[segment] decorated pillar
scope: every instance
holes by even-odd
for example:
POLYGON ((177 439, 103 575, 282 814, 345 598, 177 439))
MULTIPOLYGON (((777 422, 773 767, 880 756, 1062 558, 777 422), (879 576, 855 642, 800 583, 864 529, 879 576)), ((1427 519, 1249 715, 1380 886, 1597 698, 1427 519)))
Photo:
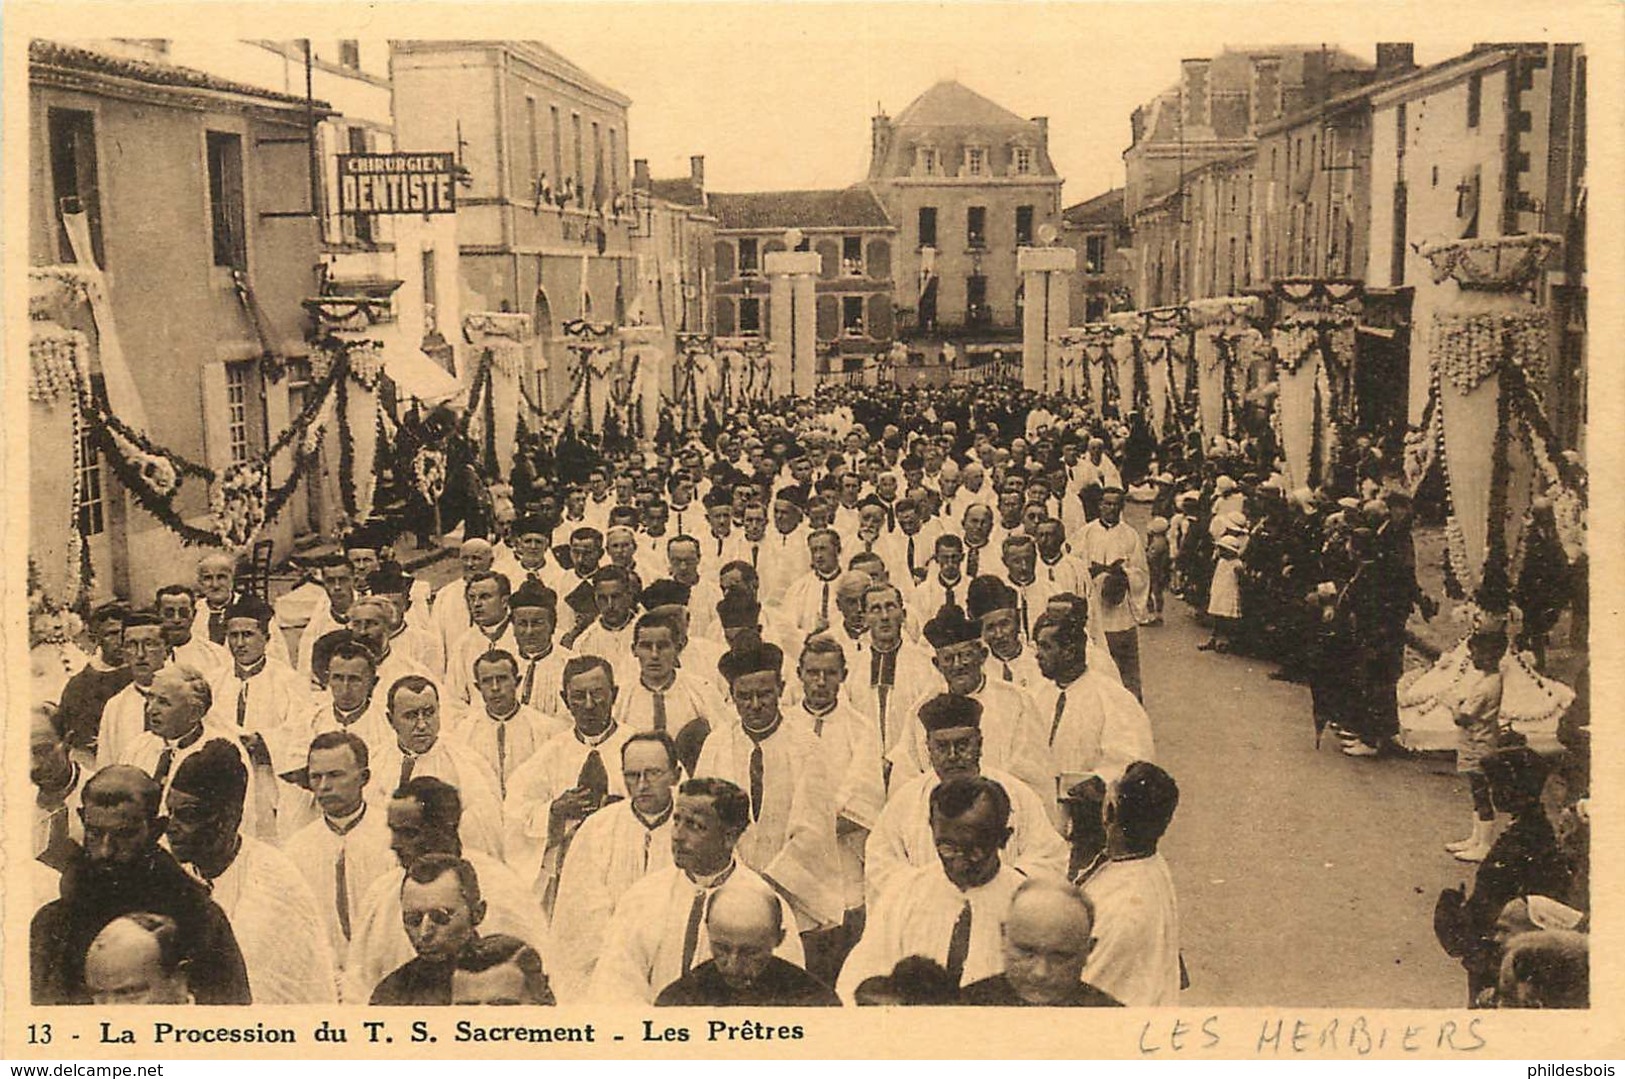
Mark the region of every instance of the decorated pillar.
POLYGON ((1025 388, 1045 393, 1060 393, 1062 378, 1060 335, 1070 322, 1070 276, 1076 269, 1077 252, 1069 247, 1020 247, 1017 253, 1017 267, 1024 284, 1022 381, 1025 388))
POLYGON ((1198 416, 1204 439, 1210 446, 1215 437, 1233 437, 1237 433, 1240 396, 1238 381, 1244 377, 1244 363, 1262 343, 1262 336, 1251 323, 1263 314, 1263 301, 1257 297, 1222 297, 1192 302, 1186 309, 1194 332, 1193 359, 1197 366, 1198 416))
POLYGON ((1432 265, 1435 290, 1430 329, 1431 381, 1427 411, 1429 425, 1440 445, 1451 510, 1447 523, 1447 558, 1457 581, 1487 609, 1504 611, 1515 575, 1524 519, 1539 475, 1556 501, 1572 502, 1576 495, 1561 475, 1557 459, 1561 453, 1550 432, 1539 395, 1551 353, 1551 313, 1532 301, 1532 282, 1562 242, 1558 236, 1539 234, 1448 242, 1424 246, 1420 252, 1432 265))
POLYGON ((489 421, 491 446, 498 475, 505 476, 511 467, 517 446, 517 429, 521 401, 528 401, 528 410, 541 411, 544 402, 530 400, 529 386, 537 382, 531 348, 532 324, 529 314, 500 312, 475 312, 465 316, 463 326, 464 337, 473 347, 474 362, 466 372, 466 385, 470 392, 469 407, 476 410, 476 418, 481 425, 489 421), (476 390, 481 399, 475 400, 476 390))
POLYGON ((815 282, 822 265, 817 252, 788 250, 768 253, 764 259, 764 270, 770 280, 770 337, 773 362, 770 381, 772 396, 811 397, 816 385, 816 305, 815 282))
POLYGON ((1353 388, 1357 325, 1359 320, 1361 288, 1359 282, 1339 280, 1285 280, 1276 285, 1278 309, 1270 340, 1278 389, 1273 417, 1289 483, 1293 487, 1316 487, 1328 478, 1348 430, 1357 422, 1353 388))

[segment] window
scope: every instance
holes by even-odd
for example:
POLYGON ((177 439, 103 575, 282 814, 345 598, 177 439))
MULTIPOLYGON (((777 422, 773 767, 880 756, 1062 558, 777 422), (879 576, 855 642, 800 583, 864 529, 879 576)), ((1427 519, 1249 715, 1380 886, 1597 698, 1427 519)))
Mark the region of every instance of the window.
POLYGON ((238 362, 226 364, 227 424, 230 459, 232 464, 242 464, 248 460, 250 420, 249 413, 249 363, 238 362))
MULTIPOLYGON (((375 238, 375 217, 368 215, 345 215, 343 219, 346 241, 363 245, 372 245, 375 238)), ((367 133, 363 127, 348 127, 347 132, 348 152, 353 153, 368 153, 367 133)))
POLYGON ((591 194, 595 203, 601 198, 606 187, 604 181, 603 168, 602 137, 599 123, 593 121, 591 125, 592 147, 592 157, 594 172, 591 194))
POLYGON ((340 40, 338 49, 340 66, 354 70, 360 70, 360 61, 359 42, 355 40, 340 40))
POLYGON ((584 206, 586 198, 584 164, 584 152, 582 119, 579 113, 572 113, 572 125, 573 143, 575 200, 578 207, 584 206))
POLYGON ((935 148, 927 147, 918 148, 917 166, 919 173, 924 176, 936 176, 938 172, 938 156, 935 148))
POLYGON ((1466 126, 1470 129, 1478 128, 1480 122, 1482 91, 1482 78, 1481 74, 1476 73, 1470 76, 1468 83, 1467 110, 1466 126))
POLYGON ((1013 154, 1013 168, 1016 175, 1026 175, 1031 174, 1033 167, 1033 150, 1027 147, 1015 147, 1013 154))
POLYGON ((966 296, 967 300, 966 317, 967 324, 973 326, 985 325, 991 322, 991 313, 987 304, 987 278, 982 275, 971 275, 966 278, 966 296))
POLYGON ((843 334, 851 336, 862 336, 865 330, 864 317, 864 298, 860 296, 844 296, 842 300, 842 328, 843 334))
POLYGON ((1033 231, 1034 209, 1031 205, 1016 207, 1015 226, 1016 241, 1018 245, 1031 245, 1033 241, 1033 231))
POLYGON ((759 334, 761 330, 761 299, 752 297, 742 297, 739 302, 738 321, 740 334, 759 334))
POLYGON ((759 241, 751 236, 739 239, 739 270, 742 275, 749 274, 755 274, 759 272, 759 241))
POLYGON ((527 94, 525 101, 528 148, 529 175, 533 185, 542 170, 541 161, 540 134, 538 124, 538 106, 535 98, 527 94))
POLYGON ((552 145, 552 181, 556 190, 563 183, 562 130, 560 111, 557 106, 550 106, 552 145))
POLYGON ((102 461, 94 443, 86 429, 81 431, 80 438, 78 480, 79 492, 78 527, 83 535, 99 535, 105 531, 105 514, 106 508, 103 485, 102 461))
POLYGON ((437 265, 436 250, 426 248, 421 255, 422 299, 424 314, 424 334, 428 335, 437 331, 436 307, 437 301, 437 265))
POLYGON ((853 277, 862 276, 864 271, 862 252, 862 238, 857 236, 845 236, 842 241, 842 250, 841 263, 843 276, 853 277))
POLYGON ((929 331, 934 331, 938 317, 937 308, 937 278, 933 275, 927 283, 919 298, 917 322, 920 328, 929 331))
POLYGON ((967 176, 983 176, 986 172, 986 150, 978 147, 970 147, 965 150, 965 171, 967 176))
POLYGON ((608 186, 612 200, 619 196, 618 177, 618 156, 619 150, 617 132, 611 127, 608 131, 608 141, 609 155, 608 162, 609 182, 608 186))
POLYGON ((206 143, 214 265, 236 269, 246 269, 246 227, 243 194, 242 138, 236 134, 210 131, 206 135, 206 143))
POLYGON ((918 213, 918 230, 919 238, 918 243, 920 247, 935 247, 937 243, 937 211, 935 207, 920 207, 918 213))
POLYGON ((65 264, 76 261, 66 230, 58 215, 65 209, 72 212, 84 211, 88 218, 93 254, 99 266, 106 267, 102 235, 93 112, 52 108, 48 112, 51 172, 54 198, 52 217, 57 220, 59 260, 65 264))
POLYGON ((967 244, 972 248, 981 248, 986 246, 986 208, 982 206, 972 206, 967 208, 967 244))
POLYGON ((1105 260, 1106 238, 1098 234, 1086 236, 1085 245, 1085 272, 1089 274, 1100 274, 1105 272, 1105 260))

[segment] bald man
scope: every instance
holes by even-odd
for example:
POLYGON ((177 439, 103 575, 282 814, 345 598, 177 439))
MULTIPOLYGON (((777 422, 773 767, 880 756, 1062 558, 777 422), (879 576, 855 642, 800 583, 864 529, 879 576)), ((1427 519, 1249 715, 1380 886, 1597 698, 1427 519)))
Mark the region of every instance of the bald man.
POLYGON ((85 959, 85 980, 92 1002, 97 1005, 163 1005, 195 1003, 187 983, 179 930, 173 918, 146 912, 138 912, 117 918, 107 924, 91 943, 85 959))
POLYGON ((431 629, 439 636, 443 654, 450 657, 454 644, 474 624, 465 592, 470 579, 491 571, 495 556, 495 547, 487 540, 475 538, 466 540, 461 546, 458 557, 462 570, 461 577, 442 586, 435 592, 431 602, 431 629))
MULTIPOLYGON (((217 645, 226 646, 226 609, 234 600, 242 598, 235 578, 237 559, 233 554, 223 551, 212 551, 199 558, 196 574, 199 597, 193 621, 193 637, 207 639, 217 645)), ((275 662, 292 666, 293 660, 288 650, 286 635, 274 621, 268 627, 266 654, 275 662)))
POLYGON ((656 1006, 759 1006, 782 1007, 840 1006, 836 993, 798 966, 773 954, 787 934, 778 898, 766 886, 741 878, 718 889, 710 904, 706 922, 713 957, 667 987, 655 999, 656 1006))
POLYGON ((1121 1007, 1121 1002, 1082 980, 1082 971, 1092 949, 1094 913, 1091 903, 1077 888, 1058 879, 1031 878, 1015 891, 1002 931, 1004 971, 965 986, 961 993, 962 1004, 982 1006, 1090 1007, 1121 1007))

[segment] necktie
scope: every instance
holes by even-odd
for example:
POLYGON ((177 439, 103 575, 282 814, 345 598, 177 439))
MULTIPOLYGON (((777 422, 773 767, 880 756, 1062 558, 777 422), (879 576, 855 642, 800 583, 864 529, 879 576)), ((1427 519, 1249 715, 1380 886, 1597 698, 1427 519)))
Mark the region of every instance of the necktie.
POLYGON ((877 687, 878 712, 881 746, 884 751, 887 743, 887 710, 890 686, 882 684, 877 687))
POLYGON ((496 734, 497 763, 498 767, 499 791, 500 796, 505 799, 506 793, 507 729, 508 724, 506 720, 498 720, 496 734))
POLYGON ((597 801, 602 801, 608 794, 608 775, 598 748, 592 748, 588 752, 578 775, 577 786, 591 791, 597 801))
POLYGON ((764 763, 762 745, 758 742, 753 745, 749 765, 749 774, 752 821, 759 820, 763 801, 764 773, 764 763))
POLYGON ((153 778, 160 786, 164 784, 173 764, 175 749, 166 745, 160 753, 153 778))
POLYGON ((825 580, 822 587, 822 595, 820 607, 820 620, 827 626, 829 619, 829 610, 831 590, 831 581, 825 580))
POLYGON ((916 556, 915 539, 913 535, 907 536, 907 546, 906 550, 907 562, 910 573, 912 574, 916 567, 916 556))
POLYGON ((1013 682, 1013 676, 1011 668, 1008 662, 1001 661, 1002 669, 1002 677, 1004 682, 1013 682))
POLYGON ((530 702, 534 683, 534 678, 538 659, 529 659, 521 693, 521 703, 527 706, 530 702))
POLYGON ((211 608, 208 620, 208 634, 211 641, 216 644, 225 645, 225 627, 224 610, 216 611, 211 608))
POLYGON ((945 599, 946 605, 957 606, 955 595, 955 591, 956 585, 947 585, 945 588, 945 599))
POLYGON ((404 787, 412 777, 416 762, 416 757, 410 754, 403 754, 399 780, 397 789, 404 787))
POLYGON ((335 865, 335 903, 339 924, 343 937, 347 940, 351 939, 352 932, 348 893, 346 849, 341 838, 335 865))
POLYGON ((1024 636, 1030 637, 1029 616, 1028 602, 1024 594, 1020 601, 1020 611, 1022 632, 1024 636))
POLYGON ((685 976, 691 971, 697 947, 699 932, 705 916, 709 893, 703 889, 695 893, 685 931, 682 958, 681 975, 685 976))
POLYGON ((979 576, 979 563, 980 547, 968 547, 967 555, 966 568, 967 575, 972 578, 979 576))
POLYGON ((719 559, 723 556, 724 538, 719 535, 716 539, 717 548, 716 553, 719 559))
POLYGON ((954 925, 950 938, 947 956, 946 969, 954 985, 958 985, 962 979, 966 960, 969 952, 972 917, 972 908, 970 902, 966 900, 954 925))
POLYGON ((238 727, 243 728, 246 722, 248 691, 249 683, 245 677, 241 681, 236 703, 236 722, 238 727))
POLYGON ((1066 703, 1066 691, 1062 690, 1058 694, 1049 737, 1049 745, 1053 747, 1064 714, 1066 703))
POLYGON ((654 729, 659 732, 666 732, 668 721, 665 697, 665 691, 653 691, 653 715, 654 729))
POLYGON ((753 568, 759 568, 758 563, 760 544, 752 544, 751 549, 751 563, 753 568))

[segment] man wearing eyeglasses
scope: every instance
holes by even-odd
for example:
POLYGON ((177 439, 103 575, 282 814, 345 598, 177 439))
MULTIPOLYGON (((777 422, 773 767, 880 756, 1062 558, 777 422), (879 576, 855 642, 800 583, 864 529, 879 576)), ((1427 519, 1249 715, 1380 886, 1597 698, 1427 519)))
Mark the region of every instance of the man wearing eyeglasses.
POLYGON ((836 991, 845 1004, 855 1003, 856 989, 868 978, 890 974, 901 959, 920 956, 942 965, 955 988, 1001 972, 1004 966, 1000 928, 1015 892, 1026 876, 1006 863, 1003 854, 1010 839, 1011 802, 1003 785, 987 777, 957 775, 931 792, 929 813, 935 857, 931 864, 906 870, 871 909, 863 938, 844 963, 836 991))
POLYGON ((604 927, 622 894, 648 874, 672 867, 671 836, 675 786, 680 774, 676 748, 668 734, 650 731, 633 733, 620 743, 620 767, 628 797, 606 806, 583 821, 563 858, 553 918, 553 983, 559 997, 568 1003, 584 998, 603 942, 604 927))
POLYGON ((412 864, 400 886, 401 921, 417 955, 384 978, 373 991, 369 1003, 374 1006, 449 1005, 452 999, 452 980, 459 955, 478 938, 478 928, 486 913, 486 904, 481 895, 477 873, 467 861, 450 854, 427 854, 412 864))
POLYGON ((1004 859, 1024 872, 1063 875, 1067 870, 1069 849, 1049 821, 1044 800, 1033 788, 1007 771, 982 765, 984 708, 973 698, 946 693, 933 697, 918 709, 932 770, 895 787, 867 843, 865 862, 865 891, 870 909, 910 868, 931 866, 936 857, 930 809, 935 790, 951 780, 984 777, 1000 784, 1010 803, 1011 836, 1004 859))
MULTIPOLYGON (((1046 731, 1033 696, 1012 682, 987 677, 984 669, 989 654, 977 624, 959 606, 945 606, 924 626, 923 635, 934 652, 934 661, 943 683, 924 690, 904 715, 917 715, 920 706, 943 692, 974 699, 982 706, 980 726, 983 755, 988 766, 1010 773, 1036 791, 1048 791, 1054 788, 1055 772, 1047 746, 1046 731)), ((931 770, 924 726, 916 722, 898 724, 886 756, 892 767, 889 779, 891 790, 931 770)))

